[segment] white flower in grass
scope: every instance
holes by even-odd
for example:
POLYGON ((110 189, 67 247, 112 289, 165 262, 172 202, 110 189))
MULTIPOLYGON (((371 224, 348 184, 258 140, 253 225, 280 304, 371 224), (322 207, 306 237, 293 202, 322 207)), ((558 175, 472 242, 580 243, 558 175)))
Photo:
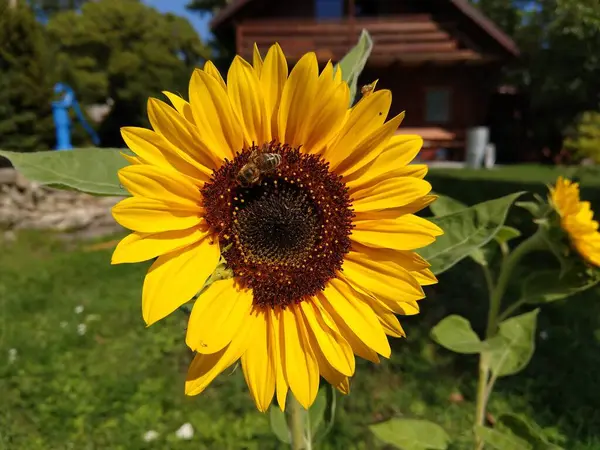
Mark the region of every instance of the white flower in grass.
POLYGON ((81 314, 84 310, 84 306, 80 305, 79 305, 75 307, 74 312, 77 314, 81 314))
POLYGON ((77 329, 77 333, 82 336, 86 334, 87 328, 86 324, 82 323, 79 323, 77 329))
POLYGON ((159 437, 159 433, 157 431, 153 430, 148 430, 143 436, 143 440, 146 442, 150 442, 155 440, 159 437))
POLYGON ((189 440, 193 438, 194 434, 194 430, 191 424, 189 423, 185 423, 177 430, 175 434, 180 439, 185 440, 189 440))
POLYGON ((15 348, 11 348, 8 352, 8 363, 11 364, 15 362, 17 358, 18 353, 16 349, 15 348))

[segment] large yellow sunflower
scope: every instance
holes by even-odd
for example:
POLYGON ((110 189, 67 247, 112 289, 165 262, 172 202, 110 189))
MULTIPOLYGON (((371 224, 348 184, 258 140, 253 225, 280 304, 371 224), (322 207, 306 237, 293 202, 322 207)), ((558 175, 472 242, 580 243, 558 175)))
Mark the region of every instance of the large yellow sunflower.
POLYGON ((580 200, 579 184, 559 176, 555 186, 550 188, 550 193, 551 201, 561 218, 561 226, 568 236, 572 245, 581 256, 588 262, 596 266, 600 266, 600 233, 597 231, 599 226, 597 221, 593 220, 593 212, 590 206, 590 202, 580 200))
POLYGON ((193 304, 185 342, 197 353, 190 366, 185 389, 188 395, 200 394, 217 375, 240 358, 245 378, 259 411, 267 410, 275 393, 282 409, 289 388, 303 407, 310 407, 317 393, 320 376, 346 394, 355 368, 354 354, 374 362, 391 355, 387 336, 405 336, 395 314, 417 314, 417 301, 424 297, 422 286, 437 282, 427 263, 413 251, 429 244, 442 232, 437 226, 413 214, 432 203, 425 165, 408 165, 423 144, 419 136, 395 135, 403 113, 386 121, 392 98, 389 90, 372 91, 349 110, 349 87, 329 62, 320 74, 315 53, 305 54, 289 74, 286 59, 279 45, 272 46, 263 61, 256 50, 253 65, 236 56, 224 80, 211 62, 193 73, 189 87, 189 102, 165 91, 173 106, 150 98, 147 111, 153 129, 123 128, 122 135, 136 157, 127 157, 131 165, 119 171, 120 183, 133 195, 113 207, 114 219, 134 232, 122 240, 113 254, 113 263, 133 263, 157 257, 145 278, 142 297, 143 318, 150 326, 193 298, 217 266, 222 251, 234 277, 212 283, 193 304))

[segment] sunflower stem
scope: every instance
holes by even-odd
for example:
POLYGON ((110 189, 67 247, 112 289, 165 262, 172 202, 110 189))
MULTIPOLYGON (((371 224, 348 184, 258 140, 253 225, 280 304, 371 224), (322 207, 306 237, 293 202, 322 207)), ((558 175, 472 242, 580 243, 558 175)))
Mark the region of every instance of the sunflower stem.
POLYGON ((286 409, 289 414, 288 421, 291 437, 291 446, 292 450, 307 450, 311 448, 310 441, 310 437, 306 432, 307 411, 300 404, 295 398, 291 392, 288 394, 287 405, 286 409))
MULTIPOLYGON (((508 307, 504 313, 500 314, 502 300, 514 269, 526 254, 545 247, 541 229, 524 241, 512 252, 507 254, 503 259, 497 281, 494 285, 489 269, 484 265, 484 271, 489 297, 489 308, 485 339, 489 339, 495 335, 500 321, 507 317, 507 312, 512 312, 517 308, 508 307)), ((476 403, 475 426, 484 426, 487 405, 496 377, 490 377, 490 368, 484 354, 481 352, 479 362, 479 372, 476 403)), ((484 443, 478 437, 475 441, 475 450, 482 450, 484 443)))

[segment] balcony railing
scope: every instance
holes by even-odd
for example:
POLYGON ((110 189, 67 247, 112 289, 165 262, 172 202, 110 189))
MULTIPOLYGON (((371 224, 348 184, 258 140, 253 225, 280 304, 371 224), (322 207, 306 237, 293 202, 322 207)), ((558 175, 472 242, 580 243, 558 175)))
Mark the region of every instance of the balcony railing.
POLYGON ((247 20, 237 25, 236 34, 237 52, 247 58, 251 58, 254 42, 263 53, 276 41, 281 45, 288 59, 295 60, 308 51, 315 51, 320 61, 334 60, 338 62, 356 42, 362 29, 367 29, 373 38, 374 46, 370 61, 372 63, 439 61, 474 61, 482 59, 482 55, 472 50, 463 48, 446 30, 454 24, 438 24, 428 15, 404 15, 375 18, 347 18, 335 20, 297 19, 273 19, 247 20))

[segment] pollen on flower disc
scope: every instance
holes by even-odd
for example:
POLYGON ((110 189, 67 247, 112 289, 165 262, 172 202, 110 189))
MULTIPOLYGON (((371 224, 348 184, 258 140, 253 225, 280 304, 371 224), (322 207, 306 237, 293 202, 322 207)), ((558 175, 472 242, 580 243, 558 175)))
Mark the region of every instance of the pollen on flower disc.
POLYGON ((218 234, 221 248, 228 248, 224 254, 227 264, 245 287, 252 289, 255 305, 263 308, 289 305, 299 302, 323 289, 326 283, 341 268, 345 254, 350 250, 350 236, 353 214, 347 189, 340 177, 329 171, 329 165, 318 156, 301 153, 299 149, 271 142, 266 148, 253 147, 237 154, 233 161, 226 161, 202 189, 206 220, 212 230, 218 234), (246 183, 239 182, 240 170, 254 163, 256 155, 262 153, 279 154, 278 164, 274 169, 258 171, 256 176, 246 183))

